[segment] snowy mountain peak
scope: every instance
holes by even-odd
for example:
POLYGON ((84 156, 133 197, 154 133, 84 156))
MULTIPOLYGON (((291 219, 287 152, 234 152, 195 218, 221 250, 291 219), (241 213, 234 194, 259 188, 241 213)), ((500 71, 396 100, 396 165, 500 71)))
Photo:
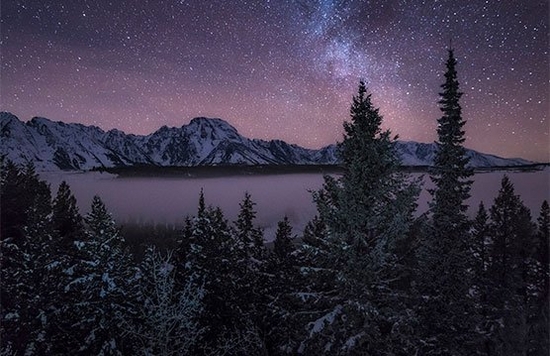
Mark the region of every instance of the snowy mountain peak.
POLYGON ((194 132, 199 134, 202 139, 221 140, 225 139, 234 140, 240 140, 241 137, 236 129, 231 125, 225 121, 217 118, 212 118, 198 117, 191 120, 189 125, 183 127, 190 133, 194 132))
POLYGON ((227 127, 232 130, 236 129, 226 121, 219 118, 197 117, 194 118, 190 120, 189 126, 200 125, 214 126, 227 127))
MULTIPOLYGON (((45 171, 60 170, 85 170, 97 167, 125 166, 139 164, 166 166, 286 164, 314 165, 319 164, 338 164, 336 145, 330 145, 319 150, 307 149, 278 140, 267 141, 256 139, 249 139, 240 135, 234 127, 222 119, 200 117, 192 119, 189 124, 178 128, 163 126, 152 134, 144 136, 128 134, 116 129, 106 132, 97 127, 51 121, 46 118, 36 117, 25 123, 20 121, 15 115, 7 112, 0 112, 0 153, 17 163, 34 162, 38 170, 45 171)), ((428 166, 432 164, 437 146, 433 144, 410 142, 397 142, 396 147, 404 165, 415 166, 428 166)), ((505 159, 468 150, 472 167, 508 166, 530 164, 531 162, 519 159, 505 159)))

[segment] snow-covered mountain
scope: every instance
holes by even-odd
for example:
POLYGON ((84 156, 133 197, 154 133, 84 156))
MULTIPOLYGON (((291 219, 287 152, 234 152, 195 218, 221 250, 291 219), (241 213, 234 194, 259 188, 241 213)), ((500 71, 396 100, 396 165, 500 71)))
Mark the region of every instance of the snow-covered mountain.
MULTIPOLYGON (((86 170, 98 167, 108 167, 147 164, 165 166, 234 165, 253 165, 258 164, 291 165, 338 164, 336 145, 330 145, 319 150, 307 149, 278 140, 267 141, 247 138, 240 135, 234 127, 221 119, 195 118, 187 125, 177 128, 162 127, 150 135, 143 136, 128 134, 118 130, 104 131, 97 127, 51 121, 45 118, 36 117, 25 123, 9 112, 0 112, 0 153, 16 163, 34 162, 38 171, 75 170, 86 170)), ((436 148, 435 144, 408 142, 398 142, 397 147, 404 165, 415 166, 428 166, 432 164, 436 148)), ((507 159, 468 150, 472 166, 477 167, 512 166, 532 163, 522 159, 507 159)))

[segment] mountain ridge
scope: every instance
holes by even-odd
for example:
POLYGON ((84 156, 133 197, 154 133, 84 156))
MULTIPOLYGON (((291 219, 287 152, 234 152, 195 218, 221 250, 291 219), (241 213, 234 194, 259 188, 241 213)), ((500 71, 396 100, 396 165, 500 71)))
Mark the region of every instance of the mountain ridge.
MULTIPOLYGON (((34 162, 38 171, 77 170, 87 170, 103 167, 107 168, 138 165, 177 166, 253 165, 324 165, 339 164, 336 144, 326 146, 320 149, 308 149, 279 140, 250 139, 240 135, 235 127, 222 119, 200 117, 194 118, 186 125, 179 127, 163 126, 149 135, 127 134, 117 129, 105 131, 98 127, 50 120, 42 117, 35 117, 25 123, 9 112, 0 112, 0 153, 16 163, 34 162)), ((396 148, 404 166, 428 166, 432 165, 436 149, 436 143, 420 143, 412 141, 397 141, 396 148)), ((467 153, 471 159, 471 166, 477 168, 526 165, 534 163, 520 158, 509 159, 468 149, 467 153)))

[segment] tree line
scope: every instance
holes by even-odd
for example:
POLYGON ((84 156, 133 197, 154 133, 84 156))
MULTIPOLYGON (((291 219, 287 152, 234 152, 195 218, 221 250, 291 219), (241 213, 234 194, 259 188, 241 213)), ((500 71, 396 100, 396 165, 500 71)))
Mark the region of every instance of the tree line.
POLYGON ((54 195, 30 164, 20 167, 8 161, 2 161, 0 200, 1 315, 0 338, 2 355, 80 354, 123 355, 547 355, 549 351, 549 259, 550 210, 547 201, 543 201, 538 219, 534 220, 505 175, 497 196, 488 209, 481 202, 473 220, 466 213, 472 177, 463 145, 465 136, 454 52, 450 48, 439 103, 442 115, 438 122, 438 150, 430 177, 434 183, 429 211, 421 216, 414 215, 421 182, 400 171, 392 133, 381 129, 382 118, 362 80, 351 105, 349 122, 344 122, 344 139, 338 146, 344 169, 341 177, 326 176, 322 188, 312 194, 318 212, 298 240, 286 216, 279 222, 272 249, 265 248, 263 232, 256 224, 254 203, 249 193, 244 195, 236 221, 229 222, 220 209, 206 204, 204 192, 200 192, 196 214, 185 219, 173 249, 159 250, 150 245, 142 256, 133 255, 102 200, 94 196, 89 213, 82 217, 69 186, 63 181, 54 195))

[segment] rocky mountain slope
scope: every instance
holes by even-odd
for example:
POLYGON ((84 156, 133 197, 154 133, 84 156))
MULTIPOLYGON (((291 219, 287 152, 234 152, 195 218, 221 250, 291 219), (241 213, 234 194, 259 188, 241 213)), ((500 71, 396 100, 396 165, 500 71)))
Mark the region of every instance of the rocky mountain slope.
MULTIPOLYGON (((165 166, 234 165, 254 165, 258 164, 293 165, 338 164, 336 145, 330 145, 318 150, 304 148, 278 140, 267 141, 247 138, 240 135, 234 127, 221 119, 195 118, 187 125, 177 128, 162 127, 150 135, 143 136, 128 134, 118 130, 104 131, 97 127, 51 121, 45 118, 36 117, 27 122, 20 121, 16 116, 6 112, 0 112, 0 153, 16 163, 33 161, 39 171, 73 170, 86 170, 98 167, 128 166, 138 164, 147 164, 165 166)), ((435 144, 399 141, 397 145, 403 164, 410 166, 428 166, 432 164, 436 148, 435 144)), ((495 156, 468 150, 472 167, 513 166, 532 163, 522 159, 506 159, 495 156)))

